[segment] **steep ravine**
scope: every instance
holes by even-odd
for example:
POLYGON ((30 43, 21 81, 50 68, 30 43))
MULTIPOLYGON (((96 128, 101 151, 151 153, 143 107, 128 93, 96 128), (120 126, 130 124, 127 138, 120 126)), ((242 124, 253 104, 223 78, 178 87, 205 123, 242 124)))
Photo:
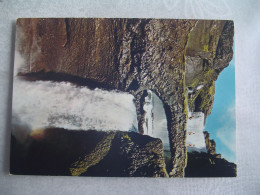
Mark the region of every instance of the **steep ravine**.
POLYGON ((227 66, 233 55, 232 49, 234 29, 232 21, 212 21, 145 19, 89 19, 17 19, 17 48, 25 60, 23 66, 18 69, 19 76, 24 76, 29 80, 45 80, 68 81, 81 85, 124 91, 134 95, 137 114, 139 133, 144 134, 144 105, 146 90, 150 90, 156 94, 163 103, 166 115, 171 155, 169 177, 183 177, 186 164, 186 147, 185 142, 186 136, 187 106, 189 105, 192 111, 202 111, 207 118, 211 110, 214 98, 214 82, 222 70, 227 66), (186 89, 191 91, 187 98, 186 89))

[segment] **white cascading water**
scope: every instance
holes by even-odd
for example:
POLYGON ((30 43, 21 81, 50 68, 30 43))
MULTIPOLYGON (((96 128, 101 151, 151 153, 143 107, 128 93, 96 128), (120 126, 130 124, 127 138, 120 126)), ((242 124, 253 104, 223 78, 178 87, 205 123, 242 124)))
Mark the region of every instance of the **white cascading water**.
POLYGON ((167 125, 167 121, 165 112, 162 101, 161 101, 157 95, 150 90, 147 90, 148 95, 145 99, 144 109, 146 113, 145 114, 144 132, 144 134, 154 137, 159 138, 163 141, 164 150, 169 151, 170 151, 169 141, 167 125))
MULTIPOLYGON (((12 124, 17 127, 26 127, 28 131, 50 127, 55 127, 76 130, 87 130, 91 129, 107 131, 110 130, 117 130, 126 131, 137 130, 137 123, 136 108, 134 102, 134 98, 131 94, 112 91, 106 91, 99 89, 91 90, 86 87, 78 87, 70 83, 66 82, 37 81, 33 82, 25 81, 16 76, 14 80, 13 107, 13 111, 12 124)), ((13 134, 16 134, 15 129, 13 134)))
POLYGON ((144 134, 149 135, 153 135, 153 125, 154 121, 153 116, 153 102, 152 91, 148 90, 147 91, 148 95, 145 98, 145 102, 143 108, 145 112, 145 121, 143 125, 144 130, 144 134))
POLYGON ((190 152, 196 151, 197 152, 206 152, 206 147, 204 135, 203 130, 204 132, 204 113, 202 112, 191 112, 189 111, 187 123, 187 136, 186 141, 187 151, 190 152))
MULTIPOLYGON (((27 136, 21 136, 20 129, 26 129, 27 133, 33 130, 54 127, 77 130, 86 130, 91 129, 107 131, 110 130, 133 131, 137 131, 137 122, 136 109, 133 96, 127 93, 112 91, 107 91, 99 89, 91 90, 86 87, 79 87, 67 82, 36 81, 34 82, 25 81, 16 76, 18 72, 23 70, 24 64, 24 60, 16 50, 15 55, 13 102, 13 109, 12 124, 16 127, 12 132, 19 140, 27 136)), ((167 121, 163 104, 157 95, 150 90, 147 90, 148 95, 145 99, 144 109, 145 113, 144 134, 161 139, 163 143, 164 150, 168 151, 170 150, 167 126, 167 121)), ((203 133, 204 125, 204 113, 189 113, 189 118, 187 122, 187 145, 188 151, 204 151, 206 147, 203 133)), ((203 88, 202 84, 198 89, 203 88)))
MULTIPOLYGON (((106 91, 99 89, 91 90, 86 87, 79 87, 67 82, 37 81, 33 82, 25 81, 15 77, 14 82, 13 105, 13 115, 12 124, 17 127, 12 133, 19 138, 19 132, 22 127, 26 127, 28 133, 33 130, 54 127, 77 130, 87 130, 92 129, 106 131, 110 130, 133 131, 137 131, 137 124, 136 109, 133 101, 134 97, 130 94, 113 91, 106 91)), ((144 109, 145 113, 144 134, 161 139, 165 150, 170 151, 166 117, 162 102, 152 91, 148 90, 148 95, 145 99, 144 109)), ((201 112, 189 112, 189 117, 187 123, 187 136, 186 143, 188 152, 197 151, 202 152, 206 151, 205 141, 203 132, 204 128, 204 114, 201 112)))

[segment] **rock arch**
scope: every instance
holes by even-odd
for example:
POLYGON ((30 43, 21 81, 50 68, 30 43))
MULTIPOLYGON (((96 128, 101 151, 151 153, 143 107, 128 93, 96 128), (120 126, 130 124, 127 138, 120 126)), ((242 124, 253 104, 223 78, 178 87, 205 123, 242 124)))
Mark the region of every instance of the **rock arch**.
MULTIPOLYGON (((17 24, 18 50, 25 59, 25 63, 23 69, 18 71, 20 75, 35 77, 37 73, 37 79, 49 80, 52 78, 47 75, 54 74, 54 79, 63 80, 64 77, 69 81, 77 82, 79 80, 81 85, 95 84, 106 89, 114 89, 127 92, 135 96, 139 125, 139 132, 143 133, 142 125, 143 121, 142 113, 143 93, 144 89, 150 89, 162 100, 166 114, 171 154, 170 176, 177 177, 183 177, 186 163, 186 150, 185 143, 187 114, 185 76, 185 60, 189 54, 192 58, 194 53, 201 53, 202 52, 193 50, 193 42, 187 42, 194 37, 196 41, 196 33, 189 38, 190 31, 196 27, 197 20, 148 19, 106 19, 102 18, 98 19, 91 18, 81 19, 43 19, 36 18, 34 19, 18 19, 17 24), (191 49, 185 54, 187 45, 191 49)), ((216 68, 216 63, 221 61, 223 53, 218 52, 220 57, 213 62, 216 68)), ((200 25, 201 27, 209 31, 213 25, 204 26, 200 25)), ((227 43, 223 41, 223 47, 228 47, 227 43)), ((203 44, 202 50, 209 50, 203 44)), ((224 36, 229 36, 227 32, 224 36)))

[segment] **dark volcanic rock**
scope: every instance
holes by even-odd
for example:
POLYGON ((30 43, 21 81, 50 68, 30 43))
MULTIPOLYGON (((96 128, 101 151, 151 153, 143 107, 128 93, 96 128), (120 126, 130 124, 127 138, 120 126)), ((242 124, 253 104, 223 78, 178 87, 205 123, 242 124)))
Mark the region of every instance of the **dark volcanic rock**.
POLYGON ((185 177, 234 177, 237 175, 237 171, 236 164, 227 161, 227 160, 219 158, 218 155, 213 155, 209 153, 202 153, 194 152, 192 153, 188 153, 188 159, 187 166, 185 170, 185 177))
POLYGON ((221 154, 216 154, 216 144, 214 140, 210 140, 209 134, 206 130, 204 133, 207 152, 194 152, 188 153, 188 157, 187 166, 185 169, 185 177, 235 177, 237 174, 237 167, 235 163, 229 162, 225 159, 221 158, 221 154))
POLYGON ((187 115, 185 105, 184 70, 185 72, 184 59, 185 48, 189 33, 196 22, 195 20, 171 20, 149 19, 20 19, 17 21, 18 37, 18 48, 20 52, 25 59, 25 65, 18 75, 35 76, 31 73, 58 73, 80 77, 92 83, 98 83, 108 89, 116 89, 128 92, 135 95, 138 120, 139 124, 139 132, 142 133, 143 116, 141 99, 144 90, 149 89, 156 93, 163 103, 165 108, 168 121, 169 139, 171 147, 172 159, 170 176, 183 176, 186 156, 185 137, 186 134, 185 127, 187 115))
POLYGON ((186 85, 193 89, 197 88, 200 84, 204 85, 203 89, 195 92, 189 96, 189 104, 191 109, 204 111, 205 117, 210 113, 213 101, 214 89, 214 82, 222 69, 227 66, 232 57, 233 21, 208 21, 157 19, 77 19, 17 19, 17 48, 25 60, 24 67, 19 70, 19 75, 30 77, 37 77, 31 79, 48 79, 48 75, 58 75, 59 81, 64 80, 76 82, 80 84, 102 87, 108 89, 115 89, 128 92, 135 95, 139 132, 143 134, 144 112, 142 107, 145 91, 150 89, 162 100, 166 113, 172 159, 169 176, 183 176, 186 156, 186 148, 185 144, 187 113, 186 85))
POLYGON ((148 136, 143 136, 139 134, 135 133, 131 133, 119 132, 115 136, 112 142, 111 150, 109 152, 106 157, 95 166, 90 167, 87 172, 83 173, 82 175, 100 176, 104 176, 104 172, 106 176, 133 176, 137 177, 141 176, 158 177, 167 177, 168 175, 166 171, 163 156, 162 157, 163 151, 162 144, 161 140, 152 138, 148 136))
POLYGON ((62 175, 85 176, 139 176, 162 177, 167 177, 168 175, 165 168, 162 142, 158 139, 153 138, 135 133, 115 131, 107 132, 93 131, 95 130, 82 131, 58 129, 45 129, 47 130, 33 132, 29 138, 27 145, 21 144, 12 136, 11 163, 10 173, 15 174, 48 175, 62 175))

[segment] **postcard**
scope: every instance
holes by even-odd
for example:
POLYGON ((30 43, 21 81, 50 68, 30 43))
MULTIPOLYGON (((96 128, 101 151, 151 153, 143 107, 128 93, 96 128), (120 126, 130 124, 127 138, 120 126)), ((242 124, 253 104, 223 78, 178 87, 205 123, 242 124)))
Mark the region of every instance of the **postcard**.
POLYGON ((235 89, 234 22, 229 20, 213 20, 112 18, 17 18, 13 86, 10 174, 27 175, 95 176, 106 177, 233 177, 237 176, 236 155, 235 89))

